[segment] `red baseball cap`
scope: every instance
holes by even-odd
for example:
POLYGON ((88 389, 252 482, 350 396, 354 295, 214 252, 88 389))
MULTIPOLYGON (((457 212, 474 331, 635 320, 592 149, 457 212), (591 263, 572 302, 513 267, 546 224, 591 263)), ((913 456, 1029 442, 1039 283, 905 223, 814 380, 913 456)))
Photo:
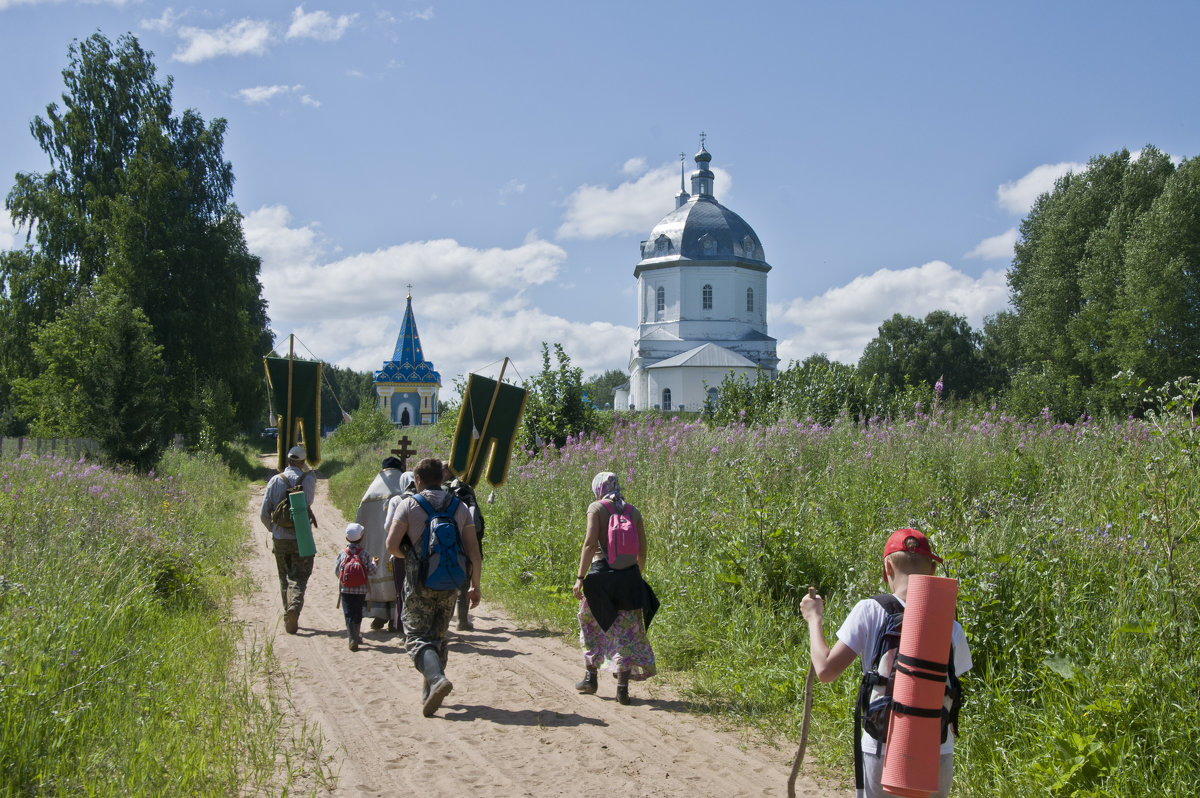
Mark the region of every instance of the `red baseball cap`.
POLYGON ((886 544, 883 556, 885 558, 894 552, 907 551, 925 556, 938 563, 943 563, 942 559, 933 553, 929 540, 925 534, 918 530, 909 528, 895 530, 890 536, 886 544))

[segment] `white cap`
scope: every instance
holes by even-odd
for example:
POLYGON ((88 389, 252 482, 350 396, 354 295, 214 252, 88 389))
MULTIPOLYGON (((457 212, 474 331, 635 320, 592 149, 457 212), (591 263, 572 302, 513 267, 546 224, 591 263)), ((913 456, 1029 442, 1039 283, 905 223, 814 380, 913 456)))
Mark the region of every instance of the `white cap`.
POLYGON ((306 460, 306 452, 303 446, 297 445, 288 450, 287 457, 290 460, 306 460))
POLYGON ((346 527, 346 539, 350 542, 357 542, 361 540, 365 531, 363 525, 356 523, 349 523, 346 527))

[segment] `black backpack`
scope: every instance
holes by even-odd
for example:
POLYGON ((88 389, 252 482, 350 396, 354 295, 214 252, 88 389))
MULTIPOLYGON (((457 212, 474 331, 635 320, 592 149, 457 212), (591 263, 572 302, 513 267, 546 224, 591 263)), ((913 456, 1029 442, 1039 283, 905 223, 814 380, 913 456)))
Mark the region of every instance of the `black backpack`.
POLYGON ((951 645, 948 661, 944 664, 909 657, 898 653, 905 608, 893 594, 880 594, 872 597, 886 612, 884 624, 870 658, 865 660, 871 668, 862 678, 855 707, 854 749, 856 786, 862 790, 863 783, 861 734, 862 730, 879 742, 886 742, 891 712, 927 717, 941 717, 941 742, 946 742, 948 729, 953 728, 957 735, 959 710, 961 703, 961 687, 954 669, 954 649, 951 645), (892 695, 896 670, 914 677, 946 681, 946 695, 950 705, 936 709, 928 709, 907 706, 894 701, 892 695), (912 670, 911 665, 924 670, 912 670), (934 677, 926 670, 939 674, 934 677))
POLYGON ((461 502, 469 508, 475 526, 477 542, 482 557, 484 530, 484 519, 473 488, 458 477, 443 486, 445 490, 460 499, 461 502))

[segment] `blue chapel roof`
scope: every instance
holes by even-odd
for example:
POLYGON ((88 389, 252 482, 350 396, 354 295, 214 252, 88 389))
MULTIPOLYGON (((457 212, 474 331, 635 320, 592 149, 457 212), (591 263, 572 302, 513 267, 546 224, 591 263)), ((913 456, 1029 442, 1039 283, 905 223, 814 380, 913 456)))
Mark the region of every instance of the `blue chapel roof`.
POLYGON ((424 359, 423 353, 412 308, 411 296, 409 296, 401 330, 398 337, 392 360, 384 363, 383 368, 375 373, 374 383, 412 383, 441 385, 440 374, 434 370, 432 364, 424 359))

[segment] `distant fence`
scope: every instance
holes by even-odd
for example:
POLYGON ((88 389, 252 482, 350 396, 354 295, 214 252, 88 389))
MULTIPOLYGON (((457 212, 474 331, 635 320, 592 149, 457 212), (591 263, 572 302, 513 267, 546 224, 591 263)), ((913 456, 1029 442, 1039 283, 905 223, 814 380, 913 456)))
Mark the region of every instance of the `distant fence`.
POLYGON ((26 453, 31 456, 54 455, 69 457, 99 456, 100 451, 99 445, 94 439, 78 438, 43 438, 21 437, 0 437, 0 457, 14 458, 26 453))

